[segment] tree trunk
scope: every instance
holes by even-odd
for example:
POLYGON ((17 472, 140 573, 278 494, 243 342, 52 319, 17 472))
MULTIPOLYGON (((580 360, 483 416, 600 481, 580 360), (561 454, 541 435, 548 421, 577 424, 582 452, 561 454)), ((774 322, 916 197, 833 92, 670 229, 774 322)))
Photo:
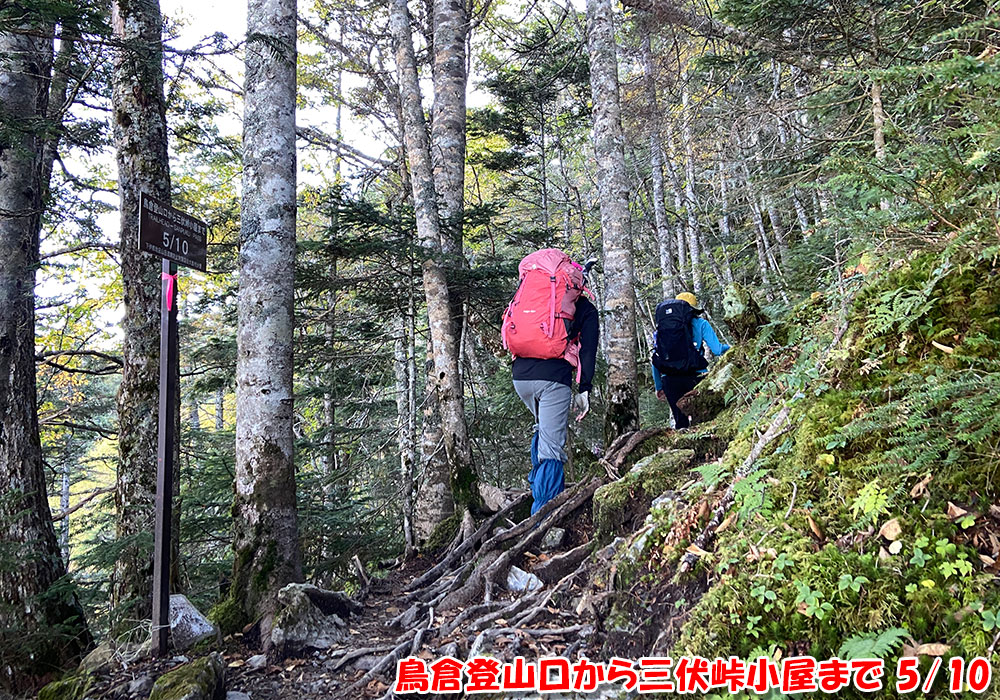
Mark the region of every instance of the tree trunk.
POLYGON ((215 430, 220 431, 224 429, 225 425, 224 419, 225 417, 224 403, 225 397, 225 388, 221 386, 216 389, 215 402, 215 430))
POLYGON ((727 284, 731 284, 734 280, 734 274, 728 250, 728 244, 731 240, 731 226, 730 213, 728 165, 722 162, 718 167, 720 206, 721 210, 718 222, 720 243, 723 256, 723 266, 724 279, 727 284))
POLYGON ((677 283, 671 235, 664 204, 664 184, 662 138, 660 126, 660 111, 656 91, 651 48, 650 31, 645 31, 643 41, 643 65, 645 86, 650 113, 649 118, 650 133, 649 138, 651 165, 654 226, 659 255, 661 276, 661 291, 664 298, 673 298, 677 292, 677 283))
POLYGON ((283 585, 302 579, 301 554, 299 550, 293 446, 293 295, 296 225, 296 166, 295 117, 296 95, 296 0, 249 0, 245 83, 243 200, 240 237, 236 391, 236 490, 234 508, 234 567, 232 591, 247 621, 260 618, 262 644, 268 650, 277 592, 283 585))
POLYGON ((158 0, 136 3, 116 1, 113 6, 113 26, 122 49, 115 51, 112 81, 113 122, 118 165, 121 225, 120 250, 125 312, 123 320, 122 379, 117 398, 119 425, 119 462, 115 492, 117 536, 128 543, 117 560, 113 576, 112 597, 117 625, 124 629, 134 621, 148 618, 152 579, 152 540, 147 536, 153 531, 157 454, 161 280, 161 262, 154 257, 139 251, 137 246, 140 191, 170 202, 170 187, 162 62, 161 18, 158 0))
POLYGON ((0 548, 4 560, 18 565, 0 567, 0 646, 6 653, 0 664, 0 690, 25 691, 37 678, 63 668, 91 643, 81 610, 71 587, 52 588, 67 573, 51 519, 39 434, 35 372, 34 293, 44 186, 42 175, 43 130, 34 126, 47 115, 49 80, 53 56, 52 27, 26 22, 23 34, 0 33, 0 54, 6 57, 0 72, 0 101, 12 123, 33 126, 11 129, 0 142, 0 209, 6 213, 0 219, 0 375, 4 380, 0 385, 0 548))
POLYGON ((587 0, 587 37, 590 60, 590 78, 593 107, 593 138, 598 170, 597 175, 603 239, 603 268, 605 272, 605 336, 607 340, 608 386, 604 432, 607 444, 623 433, 639 429, 637 386, 635 286, 627 184, 624 154, 624 137, 621 118, 617 60, 611 0, 587 0))
POLYGON ((699 203, 697 195, 695 176, 695 157, 688 92, 685 78, 685 84, 682 90, 682 135, 685 158, 685 207, 687 214, 687 231, 688 253, 693 289, 696 296, 700 294, 703 286, 702 282, 701 259, 701 233, 698 218, 699 203))
POLYGON ((400 457, 400 506, 402 513, 402 527, 407 555, 412 551, 415 545, 412 524, 412 490, 415 450, 411 440, 412 432, 411 427, 415 418, 411 412, 411 400, 412 390, 410 370, 408 317, 401 316, 394 347, 394 372, 396 387, 397 431, 397 441, 400 457))
POLYGON ((664 160, 672 187, 673 196, 675 221, 674 228, 674 234, 676 243, 678 271, 677 278, 679 287, 686 287, 690 278, 690 271, 688 263, 685 226, 680 217, 680 212, 685 208, 683 188, 674 160, 675 153, 673 143, 673 131, 671 127, 668 131, 667 145, 669 150, 664 160))
POLYGON ((470 449, 464 412, 464 399, 458 364, 458 340, 454 328, 448 283, 442 263, 442 230, 428 134, 422 103, 411 33, 409 11, 405 0, 391 0, 390 22, 395 48, 403 117, 403 131, 409 166, 418 241, 424 253, 423 283, 426 300, 435 380, 448 473, 442 473, 435 461, 427 465, 425 480, 427 492, 421 495, 421 504, 426 497, 430 502, 419 513, 418 531, 426 533, 453 514, 456 501, 464 503, 474 499, 470 449))
MULTIPOLYGON (((433 84, 434 98, 430 137, 434 184, 439 206, 440 237, 446 276, 453 280, 455 275, 446 273, 463 270, 466 265, 463 253, 463 230, 466 154, 466 96, 468 73, 467 44, 471 30, 467 3, 454 0, 433 0, 433 84)), ((460 338, 465 334, 464 295, 449 282, 448 294, 450 309, 451 335, 455 340, 448 349, 458 376, 445 389, 450 407, 441 416, 461 416, 462 434, 466 433, 460 338)), ((460 450, 462 458, 450 464, 453 495, 461 505, 478 500, 478 489, 471 459, 471 446, 465 443, 460 450)), ((455 432, 446 425, 441 425, 445 432, 455 432)))
MULTIPOLYGON (((884 128, 886 117, 883 104, 881 83, 873 81, 871 89, 872 108, 874 127, 874 143, 875 157, 879 164, 884 164, 887 158, 884 128)), ((880 208, 885 211, 890 209, 891 205, 889 198, 881 198, 880 203, 880 208)))

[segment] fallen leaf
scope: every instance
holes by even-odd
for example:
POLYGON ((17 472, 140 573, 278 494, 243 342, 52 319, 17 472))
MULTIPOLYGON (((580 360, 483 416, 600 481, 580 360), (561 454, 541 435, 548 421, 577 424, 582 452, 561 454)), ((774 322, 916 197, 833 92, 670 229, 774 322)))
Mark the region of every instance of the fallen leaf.
POLYGON ((893 555, 897 555, 901 552, 902 548, 902 542, 897 540, 897 541, 892 542, 888 549, 889 553, 893 555))
POLYGON ((884 561, 889 559, 891 555, 889 553, 885 548, 880 546, 879 553, 879 559, 884 561))
POLYGON ((984 564, 988 567, 996 564, 996 560, 989 556, 988 555, 980 554, 979 557, 984 564))
POLYGON ((718 533, 724 532, 725 530, 729 528, 736 519, 736 513, 734 512, 725 518, 716 531, 718 533))
POLYGON ((810 528, 812 532, 818 540, 823 540, 824 538, 823 534, 819 527, 811 515, 807 515, 807 520, 810 528))
POLYGON ((689 553, 694 554, 700 557, 706 556, 710 553, 694 544, 690 544, 686 550, 689 553))
POLYGON ((237 668, 241 667, 245 665, 245 660, 241 659, 236 659, 228 663, 228 667, 233 668, 237 668))
POLYGON ((946 353, 946 354, 950 354, 954 353, 955 349, 954 348, 937 342, 932 340, 931 343, 934 347, 946 353))
POLYGON ((892 542, 896 541, 898 539, 902 532, 900 524, 897 518, 894 518, 883 524, 879 531, 879 535, 892 542))
POLYGON ((951 649, 950 645, 939 643, 932 643, 930 644, 921 644, 916 649, 916 655, 942 656, 951 649))
POLYGON ((434 653, 428 649, 423 649, 416 655, 420 658, 426 660, 431 660, 435 658, 434 653))
POLYGON ((968 514, 968 511, 960 507, 949 501, 948 503, 947 514, 950 519, 954 520, 958 518, 962 517, 968 514))
POLYGON ((910 492, 910 496, 915 499, 921 497, 927 493, 927 487, 933 477, 929 472, 925 477, 912 488, 910 492))
POLYGON ((905 642, 901 651, 901 657, 913 657, 917 656, 917 648, 905 642))

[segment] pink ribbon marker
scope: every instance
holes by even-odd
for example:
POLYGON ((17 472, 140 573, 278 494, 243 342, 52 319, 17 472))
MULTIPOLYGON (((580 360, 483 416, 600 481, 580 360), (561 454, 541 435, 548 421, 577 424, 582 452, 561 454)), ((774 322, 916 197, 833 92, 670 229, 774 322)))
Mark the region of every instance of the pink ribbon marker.
POLYGON ((163 271, 161 274, 161 280, 167 280, 166 305, 168 311, 172 310, 172 306, 175 290, 175 286, 177 282, 177 275, 176 273, 172 275, 163 271))

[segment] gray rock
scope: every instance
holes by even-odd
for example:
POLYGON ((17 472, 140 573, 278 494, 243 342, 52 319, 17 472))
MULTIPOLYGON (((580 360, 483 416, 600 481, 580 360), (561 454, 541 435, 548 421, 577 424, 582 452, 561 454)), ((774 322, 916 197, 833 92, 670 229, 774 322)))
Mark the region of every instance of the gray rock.
POLYGON ((458 657, 459 649, 457 642, 449 642, 438 649, 437 652, 438 656, 445 656, 458 657))
POLYGON ((534 591, 544 587, 543 582, 535 574, 527 572, 513 565, 508 572, 507 581, 507 587, 509 591, 517 593, 534 591))
POLYGON ((540 545, 542 551, 549 551, 557 549, 561 546, 565 538, 566 532, 564 528, 552 527, 546 533, 540 545))
POLYGON ((154 681, 152 677, 148 675, 143 675, 130 682, 128 686, 128 694, 135 696, 139 696, 144 698, 148 695, 154 684, 154 681))
POLYGON ((345 616, 357 610, 359 606, 344 595, 322 590, 308 584, 290 584, 280 590, 277 597, 279 611, 275 617, 271 635, 271 643, 281 656, 297 655, 307 651, 327 649, 345 641, 348 637, 347 626, 341 614, 345 616))
POLYGON ((226 694, 226 700, 251 700, 251 695, 241 692, 233 691, 228 691, 226 694))
POLYGON ((110 641, 105 641, 92 650, 81 662, 79 666, 80 671, 94 674, 98 674, 108 671, 116 660, 116 651, 110 641))
POLYGON ((219 629, 197 610, 184 595, 176 594, 170 596, 169 609, 170 636, 174 648, 178 651, 185 651, 205 640, 219 638, 219 629))
POLYGON ((156 680, 150 695, 150 700, 225 700, 226 696, 224 686, 225 664, 220 654, 213 653, 165 673, 156 680))
POLYGON ((259 670, 263 668, 267 665, 267 657, 263 653, 249 657, 246 661, 246 667, 250 670, 259 670))

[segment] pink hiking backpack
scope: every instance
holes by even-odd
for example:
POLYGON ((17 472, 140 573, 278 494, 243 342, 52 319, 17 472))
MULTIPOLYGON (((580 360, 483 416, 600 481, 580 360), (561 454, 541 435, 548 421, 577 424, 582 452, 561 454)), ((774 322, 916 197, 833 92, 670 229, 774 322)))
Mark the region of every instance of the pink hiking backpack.
POLYGON ((569 339, 569 330, 576 311, 576 303, 585 289, 582 268, 559 249, 548 248, 529 254, 519 264, 520 285, 503 316, 501 332, 504 347, 516 357, 543 359, 563 358, 577 369, 577 382, 580 378, 579 353, 579 341, 569 339))

